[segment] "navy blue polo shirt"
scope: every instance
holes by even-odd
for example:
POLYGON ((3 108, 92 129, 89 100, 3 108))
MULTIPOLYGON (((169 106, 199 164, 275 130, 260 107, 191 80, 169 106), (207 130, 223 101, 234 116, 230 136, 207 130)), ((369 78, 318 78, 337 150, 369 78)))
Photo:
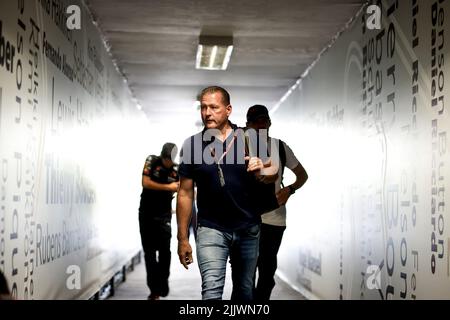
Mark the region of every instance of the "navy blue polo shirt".
POLYGON ((197 193, 198 223, 204 226, 228 232, 240 230, 261 223, 260 213, 256 204, 258 187, 261 183, 257 181, 253 173, 247 172, 247 166, 245 160, 245 144, 240 136, 235 134, 238 127, 230 122, 234 132, 223 142, 213 137, 204 141, 205 130, 187 139, 183 145, 181 152, 181 161, 178 172, 180 177, 192 179, 196 183, 197 193), (219 162, 222 169, 225 185, 221 186, 217 161, 230 145, 232 144, 223 160, 219 162))

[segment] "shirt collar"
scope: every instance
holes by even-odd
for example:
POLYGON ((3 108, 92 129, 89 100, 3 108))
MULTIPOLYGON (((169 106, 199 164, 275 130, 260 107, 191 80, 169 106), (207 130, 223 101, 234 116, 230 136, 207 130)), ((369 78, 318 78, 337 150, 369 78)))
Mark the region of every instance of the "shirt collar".
MULTIPOLYGON (((228 123, 231 128, 232 128, 233 132, 230 136, 228 136, 226 140, 222 143, 225 143, 229 140, 232 135, 234 135, 234 131, 235 131, 240 128, 229 120, 228 119, 228 123)), ((213 136, 210 141, 203 141, 204 146, 205 145, 215 142, 216 137, 214 136, 213 136)), ((206 132, 207 128, 205 126, 202 131, 202 137, 205 132, 206 132)))
MULTIPOLYGON (((238 129, 238 126, 230 121, 229 119, 228 122, 228 123, 232 129, 234 131, 238 129)), ((202 131, 202 134, 204 134, 207 129, 205 126, 202 131)))

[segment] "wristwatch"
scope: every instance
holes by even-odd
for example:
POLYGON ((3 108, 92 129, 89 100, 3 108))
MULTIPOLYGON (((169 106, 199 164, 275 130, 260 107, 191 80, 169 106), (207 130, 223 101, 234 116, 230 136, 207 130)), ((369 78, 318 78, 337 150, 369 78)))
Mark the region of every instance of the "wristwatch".
POLYGON ((294 194, 296 190, 292 185, 290 185, 288 186, 290 194, 290 195, 294 194))

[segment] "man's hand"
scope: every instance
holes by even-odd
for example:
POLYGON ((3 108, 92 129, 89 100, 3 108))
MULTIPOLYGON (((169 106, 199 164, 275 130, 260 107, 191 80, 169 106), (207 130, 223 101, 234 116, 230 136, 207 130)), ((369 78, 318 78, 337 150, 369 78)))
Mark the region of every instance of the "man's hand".
POLYGON ((186 269, 188 269, 188 265, 192 263, 193 263, 192 250, 192 249, 188 240, 179 240, 178 243, 178 254, 180 262, 185 268, 186 269))
MULTIPOLYGON (((261 159, 257 157, 250 157, 248 156, 244 158, 246 159, 244 160, 248 161, 247 172, 253 172, 258 171, 262 169, 264 168, 264 165, 261 159)), ((256 172, 258 173, 260 172, 256 172)))
POLYGON ((284 187, 286 188, 283 188, 276 193, 276 197, 279 205, 285 205, 291 194, 290 195, 290 190, 288 187, 284 187))
POLYGON ((194 183, 192 179, 181 177, 180 182, 180 188, 177 195, 177 203, 176 210, 178 230, 177 234, 178 244, 178 253, 180 262, 187 270, 189 264, 193 263, 192 253, 192 249, 189 243, 188 228, 189 230, 189 222, 191 221, 192 213, 194 189, 194 183))
POLYGON ((168 189, 168 191, 175 192, 177 192, 179 188, 179 182, 173 182, 167 185, 168 189))
MULTIPOLYGON (((273 183, 277 180, 278 176, 278 172, 273 170, 269 170, 271 171, 275 171, 272 173, 262 169, 272 168, 272 162, 269 158, 264 164, 263 162, 260 158, 256 157, 250 157, 246 156, 244 160, 249 161, 247 169, 247 172, 254 172, 255 176, 258 180, 259 181, 266 184, 273 183)), ((274 167, 278 170, 278 166, 274 167)))
POLYGON ((255 174, 258 180, 259 181, 266 184, 273 183, 277 181, 278 177, 278 166, 274 167, 271 166, 273 166, 272 162, 269 158, 264 164, 263 162, 263 169, 255 174), (266 169, 270 168, 270 170, 266 169), (276 170, 273 169, 276 168, 276 170))

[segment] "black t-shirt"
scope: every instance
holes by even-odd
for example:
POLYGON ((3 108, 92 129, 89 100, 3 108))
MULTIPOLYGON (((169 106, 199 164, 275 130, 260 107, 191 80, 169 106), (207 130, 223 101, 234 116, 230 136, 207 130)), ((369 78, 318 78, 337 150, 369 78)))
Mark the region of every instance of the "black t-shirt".
POLYGON ((274 188, 268 194, 262 195, 261 191, 262 183, 256 180, 254 173, 247 172, 247 165, 244 159, 245 155, 245 143, 238 133, 238 127, 230 123, 234 131, 223 143, 214 137, 203 139, 205 130, 187 139, 182 147, 179 175, 193 180, 197 188, 197 207, 198 223, 205 226, 228 232, 247 228, 261 222, 261 207, 258 198, 267 197, 276 203, 274 188), (219 163, 224 177, 225 184, 221 186, 220 171, 217 163, 221 156, 228 149, 230 150, 219 163))
MULTIPOLYGON (((173 197, 173 192, 148 189, 144 187, 141 194, 141 198, 139 212, 141 216, 150 217, 157 217, 162 218, 166 217, 170 218, 171 216, 172 209, 171 205, 173 197)), ((177 165, 175 165, 170 168, 164 168, 161 157, 151 155, 146 159, 142 175, 150 177, 150 179, 158 183, 164 184, 168 184, 179 180, 177 169, 177 165)))

